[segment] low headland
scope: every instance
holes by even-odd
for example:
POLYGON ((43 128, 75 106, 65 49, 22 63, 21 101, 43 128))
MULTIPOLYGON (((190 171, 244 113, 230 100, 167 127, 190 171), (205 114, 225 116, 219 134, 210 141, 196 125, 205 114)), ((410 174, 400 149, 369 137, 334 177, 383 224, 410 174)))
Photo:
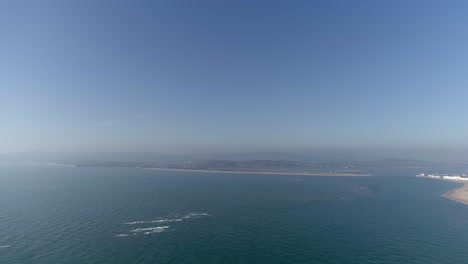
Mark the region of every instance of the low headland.
POLYGON ((465 184, 461 187, 453 190, 451 190, 441 195, 443 197, 458 202, 468 205, 468 175, 464 174, 459 175, 457 174, 450 175, 446 174, 435 174, 425 173, 421 173, 415 176, 418 177, 436 179, 463 183, 465 184))

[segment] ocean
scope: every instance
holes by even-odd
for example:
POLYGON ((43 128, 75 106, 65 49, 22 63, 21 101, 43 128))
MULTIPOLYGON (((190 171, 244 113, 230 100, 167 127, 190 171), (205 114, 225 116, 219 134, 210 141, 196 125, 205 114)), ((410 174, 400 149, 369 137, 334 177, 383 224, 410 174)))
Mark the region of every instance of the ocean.
POLYGON ((440 197, 444 193, 461 185, 456 183, 414 178, 418 170, 391 170, 373 171, 373 177, 320 177, 269 175, 225 174, 122 168, 81 168, 54 166, 23 166, 1 165, 0 170, 0 264, 113 263, 117 264, 152 263, 346 263, 468 263, 468 206, 440 197))

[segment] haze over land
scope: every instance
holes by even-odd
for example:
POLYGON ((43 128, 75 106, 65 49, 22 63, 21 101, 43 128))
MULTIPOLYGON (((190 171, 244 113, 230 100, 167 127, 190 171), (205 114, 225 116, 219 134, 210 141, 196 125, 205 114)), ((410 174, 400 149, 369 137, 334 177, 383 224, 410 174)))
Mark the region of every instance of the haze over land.
POLYGON ((420 171, 463 169, 468 167, 468 162, 442 161, 429 161, 397 158, 379 159, 366 160, 350 159, 325 159, 323 155, 320 159, 302 154, 294 153, 269 152, 259 153, 223 153, 201 154, 186 154, 182 155, 162 153, 141 152, 125 153, 114 152, 90 153, 58 153, 32 152, 30 153, 18 153, 0 154, 0 163, 23 165, 38 165, 71 166, 81 168, 91 167, 106 168, 118 167, 135 168, 180 170, 191 171, 278 174, 326 175, 335 176, 366 176, 371 175, 370 171, 377 169, 416 169, 420 171))

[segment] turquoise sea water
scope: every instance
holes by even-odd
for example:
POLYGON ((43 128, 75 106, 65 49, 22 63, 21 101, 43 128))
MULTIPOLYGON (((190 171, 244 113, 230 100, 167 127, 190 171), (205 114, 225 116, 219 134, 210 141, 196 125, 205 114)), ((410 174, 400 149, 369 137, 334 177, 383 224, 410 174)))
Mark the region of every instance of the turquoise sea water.
POLYGON ((311 263, 468 263, 468 206, 442 198, 441 194, 460 185, 455 183, 413 178, 415 171, 398 170, 377 172, 375 177, 301 177, 297 176, 220 174, 113 168, 87 168, 31 166, 0 166, 0 263, 32 263, 36 264, 67 263, 311 263))

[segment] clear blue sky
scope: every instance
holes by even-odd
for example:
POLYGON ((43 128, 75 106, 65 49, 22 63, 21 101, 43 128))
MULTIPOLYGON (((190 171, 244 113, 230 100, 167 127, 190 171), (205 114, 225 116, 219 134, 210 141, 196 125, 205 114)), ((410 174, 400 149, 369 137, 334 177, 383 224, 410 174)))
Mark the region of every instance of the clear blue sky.
POLYGON ((454 147, 468 148, 468 1, 423 0, 419 1, 347 1, 324 0, 306 1, 173 1, 98 1, 92 0, 66 1, 29 1, 13 0, 0 2, 0 152, 17 151, 133 151, 235 149, 279 150, 314 147, 454 147))

